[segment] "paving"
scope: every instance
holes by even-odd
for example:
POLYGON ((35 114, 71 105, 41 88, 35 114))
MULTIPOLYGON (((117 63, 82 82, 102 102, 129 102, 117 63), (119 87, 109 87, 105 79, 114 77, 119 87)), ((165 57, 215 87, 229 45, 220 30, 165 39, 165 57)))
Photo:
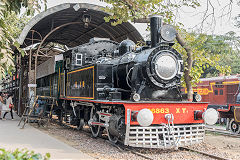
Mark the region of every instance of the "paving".
POLYGON ((62 142, 36 129, 30 125, 26 124, 24 129, 19 129, 21 128, 17 126, 20 118, 15 114, 14 115, 15 120, 11 120, 10 115, 9 113, 6 117, 6 120, 0 120, 0 148, 3 148, 9 150, 14 150, 18 148, 20 149, 24 149, 24 148, 35 151, 36 153, 40 153, 44 155, 49 152, 51 156, 51 160, 70 160, 91 159, 95 159, 88 155, 62 142))

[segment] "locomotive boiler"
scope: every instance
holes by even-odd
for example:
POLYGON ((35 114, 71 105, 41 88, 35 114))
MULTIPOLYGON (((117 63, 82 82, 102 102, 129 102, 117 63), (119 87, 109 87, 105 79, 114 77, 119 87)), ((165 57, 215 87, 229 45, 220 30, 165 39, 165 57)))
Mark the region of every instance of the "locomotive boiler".
POLYGON ((108 39, 96 38, 90 40, 90 42, 73 48, 63 54, 63 58, 57 60, 55 66, 56 72, 52 74, 38 79, 38 90, 37 94, 42 95, 54 96, 58 98, 58 106, 55 107, 55 111, 58 116, 60 121, 64 120, 80 129, 85 125, 89 125, 93 136, 96 137, 104 133, 106 133, 110 141, 115 142, 120 141, 127 145, 135 147, 156 148, 169 148, 194 144, 203 141, 204 133, 204 121, 212 125, 217 120, 218 116, 215 110, 206 110, 208 103, 198 103, 183 101, 182 95, 180 91, 180 82, 183 72, 183 62, 181 54, 172 48, 176 34, 176 30, 170 25, 162 25, 162 19, 158 16, 153 16, 150 18, 151 36, 151 41, 146 43, 144 46, 137 48, 133 41, 129 40, 125 40, 120 43, 115 42, 108 39), (51 85, 42 85, 43 79, 50 79, 51 85))

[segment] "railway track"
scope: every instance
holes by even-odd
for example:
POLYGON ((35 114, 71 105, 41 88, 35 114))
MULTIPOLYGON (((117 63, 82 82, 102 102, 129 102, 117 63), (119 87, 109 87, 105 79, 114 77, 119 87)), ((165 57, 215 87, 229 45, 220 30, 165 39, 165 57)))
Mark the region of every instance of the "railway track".
MULTIPOLYGON (((121 151, 128 151, 140 157, 151 160, 153 160, 155 159, 138 151, 134 148, 130 147, 128 147, 121 145, 114 144, 110 142, 108 142, 117 148, 121 151)), ((187 151, 196 153, 210 158, 218 160, 228 160, 228 159, 221 157, 211 154, 207 153, 197 150, 185 147, 179 147, 178 149, 182 151, 187 151)))
POLYGON ((179 147, 180 150, 184 150, 197 153, 211 158, 219 160, 228 160, 228 159, 221 157, 211 154, 207 153, 197 150, 185 147, 179 147))
POLYGON ((123 144, 115 144, 107 140, 108 144, 109 143, 121 151, 121 152, 126 151, 131 152, 131 153, 136 155, 145 159, 154 160, 154 159, 149 156, 142 153, 131 147, 124 146, 123 144))
MULTIPOLYGON (((152 157, 139 151, 139 148, 136 148, 125 146, 121 142, 117 144, 113 143, 108 140, 107 136, 103 136, 98 138, 105 140, 108 143, 115 147, 121 152, 129 152, 139 157, 150 160, 155 160, 152 157)), ((186 147, 179 147, 178 149, 182 151, 184 151, 193 152, 203 156, 218 160, 228 160, 225 158, 221 157, 211 154, 207 153, 197 150, 186 147)), ((63 126, 64 128, 76 130, 78 129, 66 123, 62 123, 61 126, 63 126)), ((91 136, 91 134, 90 130, 84 129, 82 130, 80 130, 89 136, 91 136)), ((60 124, 55 120, 53 120, 52 123, 56 123, 60 124)), ((207 130, 209 129, 208 127, 207 130)))
POLYGON ((219 134, 220 135, 222 135, 236 138, 240 138, 240 134, 236 134, 229 131, 227 131, 225 130, 212 127, 206 126, 205 129, 205 131, 219 134))

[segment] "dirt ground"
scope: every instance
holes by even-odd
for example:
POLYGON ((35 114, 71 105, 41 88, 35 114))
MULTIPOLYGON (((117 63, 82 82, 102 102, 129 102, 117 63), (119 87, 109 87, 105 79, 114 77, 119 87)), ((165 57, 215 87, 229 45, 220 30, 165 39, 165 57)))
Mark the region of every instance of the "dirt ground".
MULTIPOLYGON (((106 142, 106 140, 100 138, 96 139, 91 137, 90 133, 75 130, 60 126, 60 125, 53 123, 47 128, 39 128, 34 125, 38 129, 52 136, 73 147, 80 150, 85 153, 86 153, 95 158, 100 159, 114 160, 119 159, 144 159, 133 154, 129 152, 122 152, 118 149, 110 144, 106 142)), ((240 138, 236 138, 214 134, 212 133, 206 133, 205 142, 197 145, 191 146, 191 148, 207 153, 208 153, 228 159, 239 160, 240 158, 240 138)), ((156 150, 152 149, 148 150, 144 149, 146 151, 145 154, 155 159, 212 159, 210 158, 193 152, 176 150, 162 151, 164 150, 156 150)))
POLYGON ((220 150, 222 151, 230 154, 237 157, 240 157, 240 138, 237 138, 225 136, 213 134, 206 134, 205 139, 205 143, 211 146, 215 147, 220 150))

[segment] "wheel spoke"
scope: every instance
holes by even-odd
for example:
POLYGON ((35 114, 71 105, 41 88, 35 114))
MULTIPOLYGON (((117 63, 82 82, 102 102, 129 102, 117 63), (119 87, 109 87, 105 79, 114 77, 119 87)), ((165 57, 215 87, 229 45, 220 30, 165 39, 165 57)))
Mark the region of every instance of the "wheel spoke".
MULTIPOLYGON (((90 115, 90 119, 91 119, 95 122, 99 122, 100 118, 99 120, 99 114, 98 116, 96 107, 92 107, 90 115)), ((95 137, 99 136, 100 130, 101 127, 97 125, 91 125, 90 127, 92 134, 93 137, 95 137)))

